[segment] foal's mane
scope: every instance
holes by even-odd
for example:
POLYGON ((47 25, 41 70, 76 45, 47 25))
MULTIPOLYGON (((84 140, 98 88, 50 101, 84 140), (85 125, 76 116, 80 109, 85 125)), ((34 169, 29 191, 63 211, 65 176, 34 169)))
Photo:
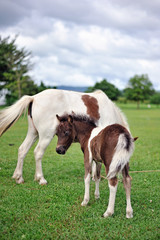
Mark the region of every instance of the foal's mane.
POLYGON ((73 120, 74 121, 79 122, 83 122, 88 124, 94 127, 95 127, 97 126, 95 121, 94 119, 89 117, 85 115, 72 114, 70 115, 66 114, 62 116, 61 117, 61 121, 65 122, 66 121, 67 121, 69 116, 71 116, 73 120))

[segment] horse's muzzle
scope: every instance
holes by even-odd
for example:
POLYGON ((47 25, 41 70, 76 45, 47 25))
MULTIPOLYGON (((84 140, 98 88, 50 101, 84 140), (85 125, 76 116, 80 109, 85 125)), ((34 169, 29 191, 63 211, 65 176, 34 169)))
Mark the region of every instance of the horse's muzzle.
POLYGON ((58 147, 56 148, 56 152, 59 154, 63 154, 64 155, 66 151, 66 148, 63 146, 58 147))

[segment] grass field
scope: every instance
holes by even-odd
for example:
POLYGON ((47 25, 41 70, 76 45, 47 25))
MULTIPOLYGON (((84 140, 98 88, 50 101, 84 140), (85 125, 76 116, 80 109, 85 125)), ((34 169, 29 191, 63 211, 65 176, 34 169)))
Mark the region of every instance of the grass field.
MULTIPOLYGON (((134 215, 133 219, 125 219, 125 213, 126 203, 125 198, 125 194, 122 183, 119 182, 116 200, 114 216, 106 219, 101 217, 107 208, 109 193, 107 180, 102 180, 100 186, 100 200, 96 201, 94 198, 94 182, 91 182, 91 198, 88 207, 81 207, 84 191, 84 178, 83 155, 81 152, 79 144, 73 144, 65 156, 58 155, 55 151, 56 142, 56 138, 52 141, 45 154, 43 161, 43 168, 44 174, 48 182, 48 186, 41 186, 34 180, 35 165, 33 153, 33 147, 29 152, 24 163, 24 177, 25 183, 21 185, 17 185, 11 178, 16 166, 17 158, 17 151, 26 134, 27 128, 27 122, 25 118, 21 118, 0 140, 0 239, 38 239, 70 239, 83 240, 87 239, 102 240, 115 239, 119 240, 123 239, 136 240, 141 239, 156 240, 160 239, 160 172, 130 173, 132 177, 132 206, 134 211, 134 215)), ((137 111, 136 107, 127 105, 121 105, 122 109, 127 117, 133 136, 139 138, 136 142, 136 148, 133 156, 130 162, 130 171, 153 170, 160 169, 160 109, 153 108, 149 109, 143 108, 137 111)), ((103 166, 102 174, 105 175, 103 166)))

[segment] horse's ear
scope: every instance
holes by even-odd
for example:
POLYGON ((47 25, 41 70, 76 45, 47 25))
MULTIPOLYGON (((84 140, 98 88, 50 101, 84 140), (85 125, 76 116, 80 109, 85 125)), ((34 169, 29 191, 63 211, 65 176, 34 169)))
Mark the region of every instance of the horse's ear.
POLYGON ((60 118, 58 114, 56 114, 56 116, 58 120, 59 122, 60 120, 60 118))
POLYGON ((69 123, 73 123, 73 118, 70 114, 68 117, 68 121, 69 123))
POLYGON ((138 138, 139 137, 136 137, 132 139, 134 140, 132 141, 136 141, 138 138))

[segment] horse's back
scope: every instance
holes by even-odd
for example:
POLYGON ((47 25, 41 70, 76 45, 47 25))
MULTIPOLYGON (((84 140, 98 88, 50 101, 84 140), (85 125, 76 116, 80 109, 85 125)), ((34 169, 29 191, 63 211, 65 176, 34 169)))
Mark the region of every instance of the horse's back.
POLYGON ((55 89, 49 89, 43 91, 39 93, 34 96, 33 105, 32 112, 33 110, 33 117, 38 124, 43 121, 44 123, 50 121, 50 123, 54 121, 57 123, 56 114, 60 115, 60 116, 66 113, 70 114, 74 113, 79 114, 89 115, 97 120, 97 126, 104 126, 116 123, 122 124, 124 126, 128 128, 128 124, 123 115, 120 111, 110 99, 100 89, 92 93, 86 93, 70 91, 55 89), (87 98, 87 103, 86 101, 87 98))
POLYGON ((113 103, 103 91, 99 90, 98 90, 94 92, 93 91, 93 96, 97 99, 99 107, 100 116, 101 116, 98 123, 98 126, 100 126, 104 127, 109 125, 118 123, 127 128, 128 131, 129 129, 129 128, 126 117, 125 116, 121 110, 113 103))
POLYGON ((38 129, 36 130, 43 129, 52 129, 51 131, 56 128, 57 124, 58 124, 57 120, 56 115, 57 114, 61 116, 65 113, 71 114, 72 112, 73 111, 77 113, 84 114, 86 113, 86 108, 84 104, 81 100, 82 93, 75 92, 62 90, 54 89, 49 89, 41 92, 35 95, 34 97, 32 109, 33 122, 38 129))
POLYGON ((82 93, 75 92, 62 90, 56 89, 49 89, 39 93, 34 96, 33 107, 33 111, 43 112, 41 113, 43 114, 52 115, 52 112, 54 115, 58 114, 60 115, 66 113, 76 110, 77 111, 84 112, 84 104, 81 100, 82 93))

